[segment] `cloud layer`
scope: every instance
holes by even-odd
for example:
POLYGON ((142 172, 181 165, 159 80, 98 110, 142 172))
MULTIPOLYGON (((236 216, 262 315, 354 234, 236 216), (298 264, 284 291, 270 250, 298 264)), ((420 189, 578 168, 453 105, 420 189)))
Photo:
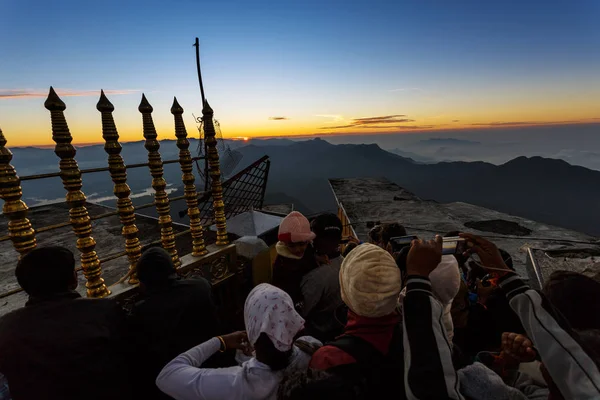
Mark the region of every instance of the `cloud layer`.
MULTIPOLYGON (((48 95, 48 90, 34 89, 0 89, 0 99, 25 98, 46 98, 48 95)), ((55 89, 58 95, 63 97, 76 96, 100 96, 100 90, 86 90, 64 89, 55 89)), ((137 93, 141 91, 126 89, 124 90, 104 90, 106 95, 123 95, 137 93)))
POLYGON ((277 116, 273 117, 269 117, 268 119, 273 121, 288 120, 289 120, 289 118, 281 116, 277 116))
POLYGON ((356 128, 384 129, 395 128, 414 128, 410 126, 398 125, 391 125, 396 124, 409 122, 413 122, 416 120, 405 118, 408 116, 401 114, 397 114, 395 115, 391 115, 371 117, 355 118, 351 120, 350 124, 334 126, 321 127, 318 129, 333 129, 356 128))

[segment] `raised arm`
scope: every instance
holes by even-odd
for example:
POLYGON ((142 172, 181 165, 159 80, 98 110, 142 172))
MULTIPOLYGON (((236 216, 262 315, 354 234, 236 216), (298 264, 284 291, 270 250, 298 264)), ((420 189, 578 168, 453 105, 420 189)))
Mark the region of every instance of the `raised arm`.
POLYGON ((441 399, 463 400, 459 390, 459 381, 452 364, 451 350, 442 321, 443 307, 433 296, 431 290, 431 284, 428 278, 429 274, 439 263, 441 259, 442 238, 438 236, 435 242, 414 241, 407 259, 407 288, 406 295, 403 301, 405 380, 406 396, 408 400, 441 399))
POLYGON ((600 399, 600 371, 597 366, 576 340, 576 336, 562 316, 556 312, 547 299, 540 293, 532 289, 514 273, 508 273, 500 279, 499 284, 505 291, 511 307, 519 317, 529 337, 535 345, 542 361, 549 374, 565 399, 600 399))
POLYGON ((165 366, 156 379, 156 384, 161 391, 178 400, 214 400, 232 397, 233 383, 236 377, 235 372, 241 367, 219 368, 213 369, 200 367, 207 359, 222 348, 223 343, 228 343, 224 348, 237 348, 236 342, 242 343, 247 338, 244 332, 238 332, 230 335, 223 336, 221 340, 215 337, 179 355, 165 366))
POLYGON ((506 266, 496 246, 492 243, 483 238, 468 234, 460 234, 468 240, 469 252, 478 254, 484 267, 495 273, 499 276, 499 284, 505 291, 511 307, 520 319, 528 336, 536 347, 542 361, 552 380, 565 399, 600 399, 600 371, 598 367, 577 341, 577 335, 570 329, 569 325, 560 314, 555 311, 547 299, 540 293, 532 289, 516 274, 506 266))

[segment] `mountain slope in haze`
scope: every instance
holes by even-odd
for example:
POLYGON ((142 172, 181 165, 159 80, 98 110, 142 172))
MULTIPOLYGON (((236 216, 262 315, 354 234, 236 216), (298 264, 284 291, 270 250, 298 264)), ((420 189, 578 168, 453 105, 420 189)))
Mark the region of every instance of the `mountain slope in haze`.
POLYGON ((368 177, 385 177, 423 198, 444 202, 462 201, 507 213, 595 235, 600 234, 600 172, 571 165, 563 161, 538 157, 520 157, 499 166, 482 162, 449 162, 434 164, 417 164, 412 160, 385 151, 376 145, 333 145, 323 140, 316 139, 285 146, 248 146, 238 149, 245 156, 240 164, 244 165, 266 154, 271 157, 271 169, 269 175, 268 192, 283 192, 302 201, 306 206, 314 210, 335 210, 335 202, 327 178, 368 177))

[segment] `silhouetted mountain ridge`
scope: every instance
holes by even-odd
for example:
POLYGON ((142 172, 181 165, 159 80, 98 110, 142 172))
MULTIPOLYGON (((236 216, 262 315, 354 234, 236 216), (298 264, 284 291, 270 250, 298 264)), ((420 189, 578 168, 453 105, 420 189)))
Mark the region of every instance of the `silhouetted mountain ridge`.
POLYGON ((596 201, 600 194, 600 172, 581 167, 571 165, 564 161, 539 157, 519 157, 499 166, 484 162, 448 162, 433 164, 417 164, 412 160, 385 151, 376 145, 333 145, 317 139, 283 147, 259 146, 248 146, 238 149, 245 156, 240 165, 246 165, 252 160, 267 154, 271 159, 271 171, 269 177, 268 191, 283 192, 301 201, 314 211, 336 208, 327 182, 327 178, 370 177, 385 177, 413 192, 422 198, 445 202, 462 201, 539 221, 600 236, 600 202, 596 201))

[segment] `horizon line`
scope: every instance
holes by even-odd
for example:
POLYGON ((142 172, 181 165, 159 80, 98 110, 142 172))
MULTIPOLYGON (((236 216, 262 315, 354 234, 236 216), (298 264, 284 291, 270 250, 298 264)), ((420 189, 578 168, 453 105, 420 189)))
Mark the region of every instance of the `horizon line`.
MULTIPOLYGON (((492 123, 488 124, 473 124, 469 126, 457 127, 429 128, 421 128, 390 131, 352 132, 319 132, 307 134, 277 135, 268 135, 223 137, 223 139, 235 141, 246 141, 255 139, 259 140, 276 139, 296 139, 319 138, 346 136, 360 136, 383 135, 406 134, 413 134, 448 131, 452 132, 473 130, 477 131, 494 130, 512 128, 531 128, 551 126, 600 125, 600 122, 584 121, 580 122, 570 121, 560 121, 556 122, 524 124, 523 123, 500 125, 492 123)), ((11 146, 7 146, 7 148, 32 148, 49 149, 55 147, 56 143, 49 143, 47 144, 38 144, 11 146)), ((104 145, 102 140, 97 142, 72 142, 73 146, 86 147, 104 145)), ((142 142, 146 139, 142 138, 138 140, 130 140, 120 141, 121 144, 142 142)), ((160 139, 159 142, 166 141, 175 141, 178 139, 172 138, 160 139)), ((188 139, 200 140, 198 138, 188 136, 188 139)), ((592 120, 598 119, 594 117, 592 120)))

